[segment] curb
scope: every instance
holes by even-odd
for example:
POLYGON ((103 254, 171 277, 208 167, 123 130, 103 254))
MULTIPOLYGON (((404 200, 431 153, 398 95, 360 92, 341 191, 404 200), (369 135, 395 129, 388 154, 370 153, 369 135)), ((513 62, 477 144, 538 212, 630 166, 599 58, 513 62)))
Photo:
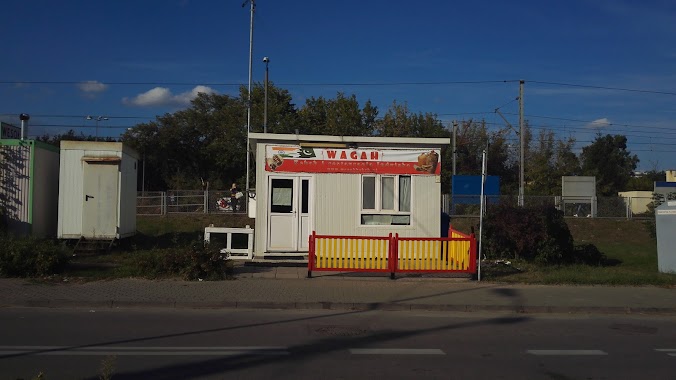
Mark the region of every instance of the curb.
POLYGON ((339 310, 362 311, 422 311, 445 312, 507 312, 523 314, 613 314, 662 315, 676 315, 676 308, 613 306, 588 307, 582 306, 543 306, 521 305, 478 305, 424 304, 378 303, 305 302, 235 302, 231 301, 215 302, 181 301, 168 300, 164 301, 134 301, 118 300, 96 301, 81 301, 62 299, 33 299, 14 302, 8 302, 0 304, 0 308, 17 307, 40 308, 108 308, 113 309, 136 308, 151 308, 174 309, 250 309, 281 310, 339 310))

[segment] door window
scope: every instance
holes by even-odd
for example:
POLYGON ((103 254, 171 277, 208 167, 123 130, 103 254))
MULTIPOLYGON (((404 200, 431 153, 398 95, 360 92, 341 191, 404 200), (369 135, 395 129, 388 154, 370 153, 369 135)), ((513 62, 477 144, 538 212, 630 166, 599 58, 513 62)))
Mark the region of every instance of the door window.
POLYGON ((276 213, 291 213, 293 210, 293 179, 272 179, 271 194, 271 212, 276 213))

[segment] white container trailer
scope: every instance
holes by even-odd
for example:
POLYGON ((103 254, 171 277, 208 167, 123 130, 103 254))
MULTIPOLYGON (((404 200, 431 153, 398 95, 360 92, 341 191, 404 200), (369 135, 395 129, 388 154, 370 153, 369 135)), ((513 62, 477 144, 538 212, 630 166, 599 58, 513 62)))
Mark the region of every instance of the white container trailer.
POLYGON ((38 237, 56 237, 57 227, 59 162, 59 148, 36 140, 6 139, 0 139, 0 208, 7 224, 9 231, 18 235, 30 235, 38 237))
POLYGON ((113 240, 133 236, 136 231, 136 211, 138 155, 133 149, 116 142, 66 141, 61 141, 60 168, 58 238, 67 239, 113 240))

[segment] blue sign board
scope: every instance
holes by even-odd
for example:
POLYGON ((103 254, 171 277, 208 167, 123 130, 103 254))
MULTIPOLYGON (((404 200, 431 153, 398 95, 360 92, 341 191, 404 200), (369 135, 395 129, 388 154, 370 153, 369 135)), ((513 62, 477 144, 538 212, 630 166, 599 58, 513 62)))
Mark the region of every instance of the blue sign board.
MULTIPOLYGON (((478 175, 454 175, 452 178, 452 204, 480 204, 481 184, 482 176, 478 175)), ((484 188, 484 195, 494 198, 496 201, 500 194, 500 176, 486 176, 486 180, 484 188)))

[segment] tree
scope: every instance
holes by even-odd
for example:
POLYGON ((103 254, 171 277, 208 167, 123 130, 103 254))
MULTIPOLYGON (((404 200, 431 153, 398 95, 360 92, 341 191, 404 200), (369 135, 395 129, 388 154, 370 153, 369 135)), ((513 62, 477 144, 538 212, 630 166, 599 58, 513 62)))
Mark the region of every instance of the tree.
MULTIPOLYGON (((268 112, 267 133, 294 133, 299 126, 299 116, 296 107, 292 102, 292 98, 288 90, 277 87, 270 81, 268 84, 268 112)), ((264 84, 256 82, 252 89, 251 132, 264 132, 265 101, 265 91, 264 84)), ((241 85, 240 90, 240 97, 246 109, 247 88, 241 85)))
POLYGON ((596 176, 597 190, 603 196, 617 195, 617 192, 625 190, 634 170, 635 170, 639 161, 637 155, 632 155, 627 149, 627 138, 622 135, 616 135, 612 136, 609 134, 605 136, 598 134, 594 142, 590 145, 583 148, 580 158, 581 162, 582 175, 596 176))
MULTIPOLYGON (((157 117, 155 121, 139 124, 124 133, 122 140, 138 151, 145 160, 145 168, 146 188, 151 190, 212 188, 223 189, 229 188, 232 182, 238 182, 242 188, 246 172, 247 132, 247 106, 248 92, 245 86, 240 86, 239 96, 200 93, 191 103, 189 108, 157 117)), ((293 133, 298 124, 298 114, 287 91, 268 84, 268 132, 277 133, 293 133)), ((256 83, 252 90, 251 132, 263 132, 264 96, 264 88, 260 83, 256 83)))
POLYGON ((147 188, 153 190, 163 190, 168 188, 183 189, 192 189, 205 188, 208 183, 211 187, 225 188, 229 182, 239 180, 245 172, 246 146, 246 108, 241 99, 225 95, 200 93, 192 102, 192 106, 187 109, 157 117, 155 121, 137 125, 122 136, 122 140, 143 155, 146 160, 146 172, 147 188))
POLYGON ((377 135, 391 137, 425 137, 429 138, 438 137, 449 137, 449 132, 444 127, 435 114, 429 113, 424 114, 421 112, 415 114, 409 111, 407 104, 398 104, 395 100, 382 119, 377 124, 375 131, 377 135))
POLYGON ((655 166, 653 169, 646 172, 641 175, 631 177, 627 185, 626 191, 653 191, 655 186, 654 182, 661 181, 666 181, 666 171, 658 171, 655 164, 655 166))
POLYGON ((518 187, 517 181, 518 175, 518 161, 514 155, 510 153, 510 148, 506 135, 509 130, 505 129, 489 132, 485 120, 477 121, 471 120, 461 122, 458 130, 456 143, 457 157, 457 174, 464 175, 481 175, 482 151, 487 148, 487 174, 500 177, 501 193, 513 193, 518 187))
POLYGON ((305 104, 299 111, 299 129, 300 133, 345 136, 369 136, 373 135, 378 109, 368 100, 362 110, 354 94, 348 97, 343 93, 339 92, 335 99, 325 99, 324 97, 312 98, 307 99, 305 104))
POLYGON ((118 139, 111 137, 101 137, 97 138, 96 136, 86 135, 85 136, 82 132, 78 135, 72 128, 65 133, 53 135, 45 134, 36 138, 39 141, 43 142, 59 147, 61 141, 97 141, 114 142, 118 139))
POLYGON ((572 137, 565 140, 557 140, 553 131, 549 130, 541 130, 537 140, 533 143, 530 143, 527 151, 526 168, 526 192, 535 195, 553 195, 560 194, 561 188, 561 176, 577 175, 580 171, 578 158, 572 151, 575 141, 572 137))

